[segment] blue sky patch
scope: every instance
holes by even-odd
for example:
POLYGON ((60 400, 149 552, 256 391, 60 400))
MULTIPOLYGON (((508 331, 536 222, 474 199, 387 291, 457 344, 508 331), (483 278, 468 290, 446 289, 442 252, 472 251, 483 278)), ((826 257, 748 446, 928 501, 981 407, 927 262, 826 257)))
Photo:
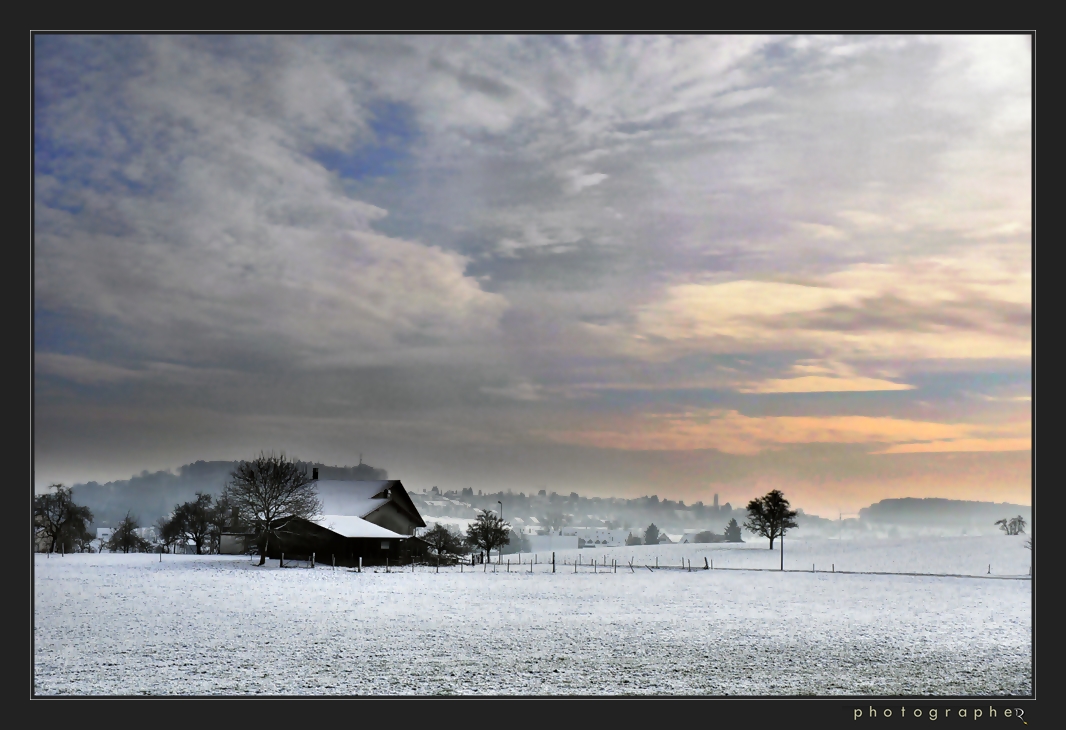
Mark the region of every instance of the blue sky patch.
POLYGON ((348 151, 332 149, 315 151, 312 157, 343 178, 357 181, 390 176, 410 157, 410 150, 419 136, 414 112, 408 105, 389 102, 371 105, 370 125, 375 137, 375 141, 348 151))

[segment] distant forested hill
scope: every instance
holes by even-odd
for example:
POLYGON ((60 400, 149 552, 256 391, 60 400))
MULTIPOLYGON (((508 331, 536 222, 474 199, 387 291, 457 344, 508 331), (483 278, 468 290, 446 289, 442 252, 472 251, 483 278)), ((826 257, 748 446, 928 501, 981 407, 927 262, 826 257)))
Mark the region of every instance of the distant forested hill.
POLYGON ((898 499, 886 499, 860 510, 860 518, 872 524, 879 524, 922 527, 951 526, 974 526, 994 530, 993 524, 996 520, 1021 515, 1030 523, 1032 518, 1032 507, 1016 504, 958 500, 938 498, 902 498, 898 499))
MULTIPOLYGON (((198 490, 218 497, 229 478, 238 461, 198 461, 181 467, 176 472, 160 471, 153 473, 146 471, 129 479, 100 484, 96 482, 73 485, 74 502, 90 507, 94 515, 93 526, 111 526, 121 520, 128 511, 137 516, 142 527, 151 525, 156 519, 169 513, 175 505, 193 499, 198 490)), ((388 479, 386 470, 363 464, 356 466, 328 466, 311 462, 299 462, 309 469, 315 465, 320 469, 320 479, 363 480, 388 479)))

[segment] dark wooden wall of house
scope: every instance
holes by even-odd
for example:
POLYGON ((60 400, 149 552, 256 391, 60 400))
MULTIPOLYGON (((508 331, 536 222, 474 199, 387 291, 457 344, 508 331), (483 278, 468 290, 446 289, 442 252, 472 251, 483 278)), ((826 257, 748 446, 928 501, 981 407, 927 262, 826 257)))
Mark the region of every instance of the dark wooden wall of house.
POLYGON ((390 501, 365 517, 367 521, 403 535, 413 535, 416 526, 411 517, 398 506, 390 501))
POLYGON ((321 564, 330 564, 335 557, 337 565, 352 567, 357 566, 361 557, 364 566, 385 565, 386 561, 394 565, 410 561, 412 546, 406 544, 410 541, 391 538, 347 538, 312 523, 304 521, 294 521, 288 525, 280 544, 272 539, 267 551, 267 558, 278 559, 284 552, 287 559, 305 559, 314 553, 316 561, 321 564), (381 548, 384 542, 388 543, 388 548, 381 548))

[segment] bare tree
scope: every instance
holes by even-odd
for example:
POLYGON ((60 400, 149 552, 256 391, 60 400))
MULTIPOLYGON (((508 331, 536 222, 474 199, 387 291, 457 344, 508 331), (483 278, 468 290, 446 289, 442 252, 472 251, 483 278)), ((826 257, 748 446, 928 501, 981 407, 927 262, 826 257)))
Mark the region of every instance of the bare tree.
POLYGON ((569 523, 569 518, 560 511, 556 510, 552 510, 542 517, 540 522, 550 530, 554 532, 559 530, 569 523))
POLYGON ((500 548, 509 542, 511 525, 498 516, 492 511, 482 511, 477 517, 476 521, 470 524, 467 529, 466 538, 467 543, 476 548, 482 549, 489 555, 493 549, 500 548))
POLYGON ((755 534, 768 538, 770 542, 769 546, 772 551, 775 538, 783 536, 787 530, 797 526, 794 518, 799 512, 789 509, 790 503, 779 490, 774 489, 762 497, 751 500, 747 506, 748 517, 744 524, 745 528, 755 534))
POLYGON ((278 545, 283 545, 286 536, 291 534, 287 526, 293 516, 311 520, 320 515, 321 507, 315 484, 307 473, 306 468, 285 457, 284 453, 277 456, 261 453, 255 460, 241 462, 231 474, 231 479, 223 496, 235 509, 242 522, 250 526, 255 534, 260 556, 259 565, 264 565, 272 538, 278 545))
POLYGON ((1013 535, 1024 534, 1025 528, 1027 524, 1026 520, 1020 515, 1008 519, 1004 518, 996 521, 994 524, 999 526, 1007 535, 1013 535))
POLYGON ((214 553, 220 553, 222 533, 228 530, 241 531, 240 518, 236 507, 224 493, 216 502, 209 515, 210 533, 209 538, 210 550, 214 553))
POLYGON ((464 548, 462 537, 451 529, 437 522, 433 527, 426 531, 422 537, 437 554, 440 555, 448 553, 455 554, 462 552, 464 548))
POLYGON ((159 537, 160 546, 168 552, 171 552, 179 541, 183 539, 184 533, 177 519, 175 519, 176 515, 171 515, 158 518, 155 524, 156 530, 159 537))
POLYGON ((203 554, 205 546, 208 542, 211 530, 211 520, 214 507, 211 495, 196 491, 195 499, 176 506, 174 512, 174 518, 177 522, 179 530, 186 539, 192 541, 197 555, 203 554))
POLYGON ((137 517, 127 512, 126 516, 114 530, 106 545, 108 550, 125 553, 134 552, 148 552, 151 546, 149 542, 137 533, 139 527, 137 517))
POLYGON ((72 489, 61 484, 53 484, 49 489, 53 491, 34 496, 34 527, 35 537, 48 541, 48 551, 55 551, 62 546, 72 551, 78 546, 88 542, 91 538, 88 532, 88 525, 93 519, 93 514, 88 507, 76 505, 72 498, 72 489))

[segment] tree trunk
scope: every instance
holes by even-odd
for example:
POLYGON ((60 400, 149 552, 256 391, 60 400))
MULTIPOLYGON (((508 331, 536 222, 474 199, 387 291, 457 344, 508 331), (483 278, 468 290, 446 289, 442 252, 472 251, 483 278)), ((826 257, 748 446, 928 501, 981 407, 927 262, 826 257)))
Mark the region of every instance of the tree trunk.
POLYGON ((265 565, 267 551, 269 543, 269 535, 267 535, 262 545, 262 549, 260 551, 260 560, 258 565, 261 566, 265 565))

